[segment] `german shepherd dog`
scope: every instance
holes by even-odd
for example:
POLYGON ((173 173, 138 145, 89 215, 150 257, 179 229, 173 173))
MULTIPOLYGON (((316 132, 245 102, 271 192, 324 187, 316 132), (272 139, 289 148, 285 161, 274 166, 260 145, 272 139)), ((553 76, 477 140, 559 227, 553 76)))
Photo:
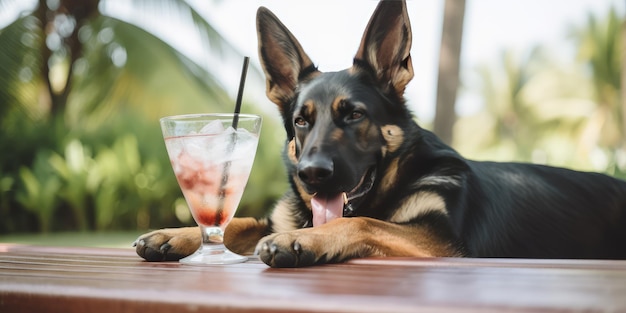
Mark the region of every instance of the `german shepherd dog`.
MULTIPOLYGON (((300 267, 373 256, 575 258, 626 259, 626 183, 605 175, 530 164, 483 162, 467 160, 415 122, 404 101, 403 93, 413 74, 410 52, 412 34, 405 1, 381 1, 370 20, 351 67, 343 71, 324 73, 319 71, 291 32, 266 8, 258 8, 257 19, 260 58, 267 80, 267 95, 279 108, 287 135, 284 158, 291 187, 265 219, 235 218, 226 229, 224 240, 227 247, 238 253, 258 253, 261 260, 272 267, 300 267)), ((149 261, 175 260, 195 252, 200 243, 200 232, 194 227, 158 230, 141 236, 136 242, 137 253, 149 261)))

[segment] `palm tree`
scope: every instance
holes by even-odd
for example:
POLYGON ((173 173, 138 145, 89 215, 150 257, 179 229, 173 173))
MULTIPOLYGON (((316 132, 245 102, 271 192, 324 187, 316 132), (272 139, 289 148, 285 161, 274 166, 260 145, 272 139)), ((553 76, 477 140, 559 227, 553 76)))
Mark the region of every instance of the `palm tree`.
MULTIPOLYGON (((0 47, 0 68, 3 74, 0 90, 0 100, 5 104, 0 111, 5 118, 10 110, 20 110, 32 117, 53 116, 67 114, 66 109, 71 105, 72 97, 80 99, 79 111, 102 106, 110 93, 119 88, 118 79, 123 76, 127 79, 141 80, 151 74, 150 69, 163 63, 170 64, 194 83, 197 90, 203 90, 204 96, 223 98, 224 93, 215 76, 200 67, 170 46, 162 42, 136 25, 115 17, 115 11, 106 9, 111 1, 101 0, 59 0, 55 1, 40 0, 34 2, 32 10, 20 16, 8 26, 1 30, 0 39, 3 43, 0 47), (73 93, 78 91, 75 85, 96 87, 96 95, 87 100, 73 93)), ((193 31, 203 34, 205 49, 219 55, 239 53, 186 1, 166 0, 154 1, 136 0, 128 2, 131 8, 139 12, 150 12, 149 18, 155 19, 174 18, 174 23, 191 19, 192 23, 183 31, 193 31)), ((17 5, 19 0, 0 0, 0 11, 17 5)))
POLYGON ((438 83, 437 84, 437 95, 436 112, 434 122, 434 131, 445 143, 451 144, 453 137, 453 127, 456 120, 455 106, 457 93, 459 82, 460 60, 464 17, 465 9, 465 0, 445 0, 442 35, 440 50, 438 83))

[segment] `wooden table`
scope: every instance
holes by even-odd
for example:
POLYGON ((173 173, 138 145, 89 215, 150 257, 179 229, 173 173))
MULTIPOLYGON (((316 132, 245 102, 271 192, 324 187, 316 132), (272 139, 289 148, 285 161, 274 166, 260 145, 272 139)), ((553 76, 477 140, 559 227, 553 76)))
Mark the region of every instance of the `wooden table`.
POLYGON ((235 265, 203 267, 185 266, 175 262, 157 263, 144 262, 129 249, 74 248, 29 246, 0 244, 0 312, 138 312, 147 313, 170 312, 472 312, 520 312, 525 311, 548 312, 626 312, 626 261, 531 260, 513 259, 363 259, 347 263, 298 269, 271 269, 257 260, 235 265))

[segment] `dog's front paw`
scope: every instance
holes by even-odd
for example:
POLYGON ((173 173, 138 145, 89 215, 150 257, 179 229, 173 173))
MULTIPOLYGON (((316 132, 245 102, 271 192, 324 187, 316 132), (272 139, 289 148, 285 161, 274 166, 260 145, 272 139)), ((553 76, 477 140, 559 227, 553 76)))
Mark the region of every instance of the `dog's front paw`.
POLYGON ((187 227, 185 228, 174 228, 157 230, 140 236, 134 243, 137 254, 148 261, 176 261, 191 254, 197 250, 201 243, 201 234, 198 227, 187 227))
POLYGON ((257 247, 257 252, 261 260, 268 265, 272 267, 278 267, 282 268, 291 267, 301 267, 310 266, 324 261, 324 257, 318 255, 316 247, 310 243, 315 242, 308 236, 297 231, 292 232, 280 233, 271 235, 264 238, 260 241, 257 247))

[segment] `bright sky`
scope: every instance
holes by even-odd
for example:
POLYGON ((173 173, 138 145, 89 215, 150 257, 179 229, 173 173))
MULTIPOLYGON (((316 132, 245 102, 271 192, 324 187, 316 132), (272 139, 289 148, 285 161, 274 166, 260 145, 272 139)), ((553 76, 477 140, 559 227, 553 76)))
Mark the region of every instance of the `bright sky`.
MULTIPOLYGON (((366 25, 377 3, 375 0, 316 0, 298 1, 276 0, 220 0, 216 1, 194 0, 195 6, 203 14, 244 54, 250 56, 253 66, 259 66, 255 25, 255 16, 257 8, 262 5, 272 10, 295 35, 314 62, 324 71, 340 70, 349 67, 366 25)), ((462 57, 462 75, 466 75, 480 64, 493 62, 503 50, 511 48, 524 52, 537 44, 547 45, 566 59, 574 53, 567 36, 571 26, 583 24, 589 12, 604 14, 613 4, 623 16, 625 10, 624 1, 614 0, 528 0, 520 1, 484 0, 467 0, 462 57)), ((436 89, 438 55, 441 27, 443 0, 408 0, 407 4, 413 30, 412 58, 416 76, 407 89, 407 100, 420 120, 429 121, 433 118, 436 89)), ((241 68, 241 60, 211 60, 211 56, 202 50, 198 36, 175 27, 176 22, 152 21, 144 26, 162 33, 162 37, 207 68, 218 71, 232 94, 235 96, 241 68)), ((104 2, 111 5, 105 8, 117 17, 128 20, 137 18, 137 12, 123 10, 127 0, 109 0, 104 2)), ((265 97, 263 85, 253 84, 246 87, 246 97, 253 97, 263 105, 272 106, 265 97)), ((459 111, 466 112, 473 110, 477 105, 469 92, 462 92, 459 99, 459 111)), ((11 13, 0 11, 0 27, 4 26, 3 18, 11 13)), ((143 16, 151 17, 145 11, 143 16)))
MULTIPOLYGON (((272 10, 294 34, 305 50, 322 71, 340 70, 349 67, 366 25, 377 3, 373 0, 320 0, 310 1, 254 0, 219 1, 215 4, 202 0, 197 0, 198 8, 244 53, 251 56, 253 64, 258 64, 255 16, 257 8, 262 5, 272 10)), ((462 71, 466 73, 482 63, 493 62, 506 47, 522 51, 528 50, 535 44, 547 45, 565 57, 574 54, 567 33, 573 25, 580 25, 584 23, 589 12, 605 13, 613 4, 622 15, 625 11, 624 1, 612 0, 535 0, 513 1, 491 0, 467 0, 462 57, 462 71)), ((413 30, 412 57, 416 76, 406 90, 409 104, 421 121, 430 121, 434 116, 439 46, 444 0, 408 0, 407 4, 413 30)), ((459 111, 464 112, 472 111, 477 105, 469 93, 462 92, 459 99, 459 111)), ((236 82, 239 69, 235 63, 234 76, 228 79, 236 82)))

